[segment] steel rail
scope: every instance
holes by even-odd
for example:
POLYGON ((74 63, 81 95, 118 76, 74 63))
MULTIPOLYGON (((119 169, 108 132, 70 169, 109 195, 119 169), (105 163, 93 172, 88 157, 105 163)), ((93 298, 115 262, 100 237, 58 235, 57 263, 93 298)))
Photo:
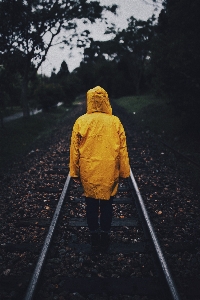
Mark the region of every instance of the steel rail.
MULTIPOLYGON (((34 298, 37 287, 39 280, 49 248, 57 223, 61 210, 70 182, 70 175, 68 174, 65 184, 63 189, 51 223, 42 249, 36 266, 27 290, 24 300, 33 300, 34 298)), ((161 267, 171 295, 173 300, 181 300, 179 296, 168 267, 164 257, 157 238, 150 220, 141 195, 135 179, 131 169, 130 170, 130 178, 134 187, 139 203, 141 211, 142 211, 149 233, 153 242, 154 248, 158 257, 161 267)))
POLYGON ((70 175, 68 174, 65 184, 63 189, 58 203, 53 217, 50 225, 49 230, 47 235, 42 249, 36 266, 27 290, 24 300, 30 300, 34 299, 35 292, 38 284, 40 275, 45 261, 50 244, 56 227, 57 223, 61 210, 63 204, 69 185, 70 179, 70 175))
POLYGON ((135 179, 131 169, 130 170, 130 177, 136 193, 139 202, 140 208, 143 214, 149 234, 150 234, 154 247, 155 250, 159 260, 165 280, 169 289, 171 296, 173 300, 180 300, 180 297, 174 283, 168 267, 164 257, 160 246, 154 230, 150 220, 141 195, 135 179))

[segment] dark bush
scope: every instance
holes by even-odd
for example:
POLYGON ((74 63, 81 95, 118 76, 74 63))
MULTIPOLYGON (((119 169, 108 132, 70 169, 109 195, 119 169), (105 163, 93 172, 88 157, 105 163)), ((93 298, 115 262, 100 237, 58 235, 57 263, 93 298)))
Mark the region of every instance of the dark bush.
POLYGON ((59 101, 60 102, 64 102, 65 98, 65 94, 63 89, 61 85, 57 84, 41 83, 36 89, 34 95, 36 99, 37 107, 38 109, 42 109, 44 111, 48 111, 49 109, 50 108, 57 105, 59 101))

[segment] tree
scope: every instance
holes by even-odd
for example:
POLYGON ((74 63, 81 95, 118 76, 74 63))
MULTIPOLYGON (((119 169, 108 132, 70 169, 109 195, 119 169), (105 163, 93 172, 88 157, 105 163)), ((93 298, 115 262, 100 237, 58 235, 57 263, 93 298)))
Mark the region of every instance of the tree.
POLYGON ((37 107, 38 109, 42 109, 43 111, 48 112, 48 111, 51 107, 56 106, 58 102, 63 102, 65 98, 65 96, 64 92, 62 88, 59 84, 45 83, 41 82, 35 90, 34 92, 34 96, 36 99, 37 107))
POLYGON ((150 54, 151 48, 151 41, 154 35, 154 25, 155 17, 153 16, 146 21, 138 20, 133 17, 129 18, 128 28, 124 29, 116 34, 115 41, 120 45, 120 49, 119 56, 121 61, 124 65, 124 69, 126 70, 127 74, 131 80, 133 85, 135 88, 136 94, 140 93, 141 82, 144 75, 145 69, 147 62, 150 57, 151 53, 150 54))
MULTIPOLYGON (((100 63, 100 60, 103 64, 105 59, 109 61, 113 61, 117 64, 118 68, 118 73, 122 73, 117 77, 122 79, 123 76, 126 81, 122 80, 124 88, 123 92, 131 94, 135 93, 139 94, 146 67, 151 54, 151 42, 154 35, 154 25, 155 17, 153 16, 146 21, 138 20, 133 17, 129 19, 128 27, 125 29, 116 31, 113 27, 108 29, 107 33, 115 33, 115 37, 111 40, 107 41, 91 41, 90 46, 84 50, 84 56, 83 63, 100 63), (125 81, 128 83, 124 85, 125 81)), ((108 74, 110 70, 106 70, 108 71, 103 75, 108 77, 108 74)), ((111 76, 116 76, 115 71, 111 76)))
POLYGON ((78 74, 82 80, 84 86, 88 88, 97 83, 107 89, 112 96, 117 96, 128 95, 136 93, 139 94, 144 73, 148 57, 150 54, 150 42, 153 36, 153 27, 154 17, 146 21, 136 20, 133 16, 129 20, 128 28, 116 32, 114 27, 108 28, 107 33, 115 33, 115 37, 111 40, 105 41, 97 41, 91 40, 90 46, 84 49, 84 57, 79 69, 78 70, 78 74))
POLYGON ((21 75, 19 71, 18 72, 19 66, 22 66, 22 58, 19 53, 16 52, 11 55, 6 59, 6 63, 3 64, 3 58, 1 54, 0 57, 0 106, 2 121, 4 116, 7 112, 10 106, 11 110, 14 106, 18 106, 20 105, 20 101, 21 79, 21 75))
POLYGON ((199 20, 200 11, 199 0, 193 0, 189 1, 185 0, 164 0, 164 8, 159 17, 158 24, 156 31, 156 36, 154 40, 152 54, 152 74, 154 74, 154 81, 156 84, 155 88, 160 90, 171 99, 178 113, 187 116, 187 122, 185 121, 187 129, 191 126, 197 128, 200 110, 200 103, 199 99, 200 91, 199 67, 200 63, 200 42, 199 38, 200 26, 200 18, 199 20))
POLYGON ((66 62, 64 60, 61 64, 61 66, 59 72, 58 71, 57 76, 60 80, 60 78, 67 77, 70 73, 66 62))
POLYGON ((77 73, 73 72, 67 77, 63 78, 63 81, 62 79, 61 84, 65 94, 65 98, 64 101, 63 101, 66 106, 70 106, 71 104, 75 99, 81 93, 82 89, 82 83, 80 79, 76 74, 77 73))
MULTIPOLYGON (((29 110, 27 98, 28 83, 37 71, 45 59, 50 47, 52 47, 55 39, 63 29, 70 34, 59 42, 59 43, 63 42, 67 44, 71 43, 73 38, 77 35, 76 31, 77 25, 76 23, 79 18, 85 23, 88 21, 94 23, 96 19, 102 19, 104 11, 108 10, 115 13, 117 5, 110 6, 101 6, 98 1, 88 2, 84 0, 72 0, 68 1, 64 0, 31 0, 27 1, 23 0, 15 0, 11 1, 3 0, 0 3, 0 31, 1 37, 0 52, 3 54, 10 54, 16 51, 16 49, 21 52, 24 58, 22 85, 22 91, 21 95, 23 107, 23 113, 26 118, 29 114, 29 110), (33 64, 35 68, 31 68, 33 64)), ((84 45, 83 41, 88 37, 89 31, 83 32, 78 40, 79 45, 84 45)))

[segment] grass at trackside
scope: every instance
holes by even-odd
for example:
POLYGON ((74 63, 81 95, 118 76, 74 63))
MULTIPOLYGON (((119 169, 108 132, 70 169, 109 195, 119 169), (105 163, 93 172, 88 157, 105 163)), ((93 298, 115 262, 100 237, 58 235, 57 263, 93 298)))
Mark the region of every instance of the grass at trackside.
POLYGON ((125 108, 128 112, 132 114, 133 120, 141 127, 146 130, 149 130, 155 134, 169 136, 175 138, 180 134, 181 126, 181 119, 177 118, 173 109, 165 100, 161 98, 157 98, 151 95, 144 95, 140 96, 123 97, 115 100, 117 104, 125 108))
POLYGON ((31 145, 35 142, 40 139, 44 140, 44 139, 48 138, 52 131, 58 123, 64 121, 68 115, 71 108, 67 108, 63 106, 53 109, 47 113, 41 113, 34 115, 27 119, 22 118, 8 122, 4 124, 4 128, 0 128, 0 170, 6 167, 10 161, 14 158, 16 158, 26 153, 31 150, 31 145))
MULTIPOLYGON (((199 139, 191 133, 186 133, 183 127, 183 121, 180 116, 177 115, 172 105, 168 104, 167 100, 150 95, 143 95, 137 96, 124 97, 114 100, 116 103, 126 109, 132 116, 133 120, 141 129, 151 133, 155 134, 155 137, 165 142, 175 149, 187 156, 191 159, 196 162, 200 165, 200 154, 199 139)), ((190 165, 188 170, 193 176, 193 180, 197 181, 197 177, 199 178, 200 173, 200 169, 191 164, 190 165)), ((199 186, 199 182, 195 184, 199 186)))
POLYGON ((195 136, 190 132, 186 132, 183 127, 184 123, 180 115, 178 115, 173 107, 167 100, 150 95, 143 95, 137 96, 123 97, 115 100, 116 103, 124 108, 132 115, 133 120, 142 129, 150 132, 155 134, 164 141, 169 142, 171 146, 183 151, 184 152, 195 152, 199 146, 199 141, 197 141, 197 136, 195 136))

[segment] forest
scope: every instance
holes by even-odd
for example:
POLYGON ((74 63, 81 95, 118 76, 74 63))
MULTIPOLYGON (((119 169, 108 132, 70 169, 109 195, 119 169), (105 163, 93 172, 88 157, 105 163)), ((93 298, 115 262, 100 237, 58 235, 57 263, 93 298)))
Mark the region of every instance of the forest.
POLYGON ((107 27, 106 34, 112 33, 113 38, 106 41, 100 41, 92 39, 88 30, 77 33, 77 20, 93 24, 98 19, 105 23, 103 12, 108 11, 116 15, 117 5, 107 6, 101 6, 97 0, 89 2, 82 0, 77 1, 37 0, 26 1, 22 0, 7 1, 1 0, 0 5, 0 111, 1 123, 8 110, 14 107, 20 107, 25 118, 29 117, 30 109, 37 108, 46 112, 53 106, 62 101, 66 106, 70 106, 77 96, 83 94, 90 88, 96 85, 100 85, 107 90, 111 98, 119 98, 125 96, 146 94, 150 93, 167 99, 168 104, 174 107, 177 115, 181 116, 184 130, 198 133, 200 128, 199 116, 200 110, 200 78, 199 74, 200 58, 200 41, 199 37, 200 27, 200 9, 199 0, 162 0, 162 9, 157 20, 154 15, 146 21, 137 19, 133 16, 129 18, 127 28, 121 30, 113 25, 107 27), (66 36, 59 43, 73 46, 75 45, 84 49, 84 55, 79 67, 70 72, 64 59, 57 74, 53 69, 50 77, 38 74, 38 70, 46 58, 48 52, 61 30, 65 30, 66 36))

